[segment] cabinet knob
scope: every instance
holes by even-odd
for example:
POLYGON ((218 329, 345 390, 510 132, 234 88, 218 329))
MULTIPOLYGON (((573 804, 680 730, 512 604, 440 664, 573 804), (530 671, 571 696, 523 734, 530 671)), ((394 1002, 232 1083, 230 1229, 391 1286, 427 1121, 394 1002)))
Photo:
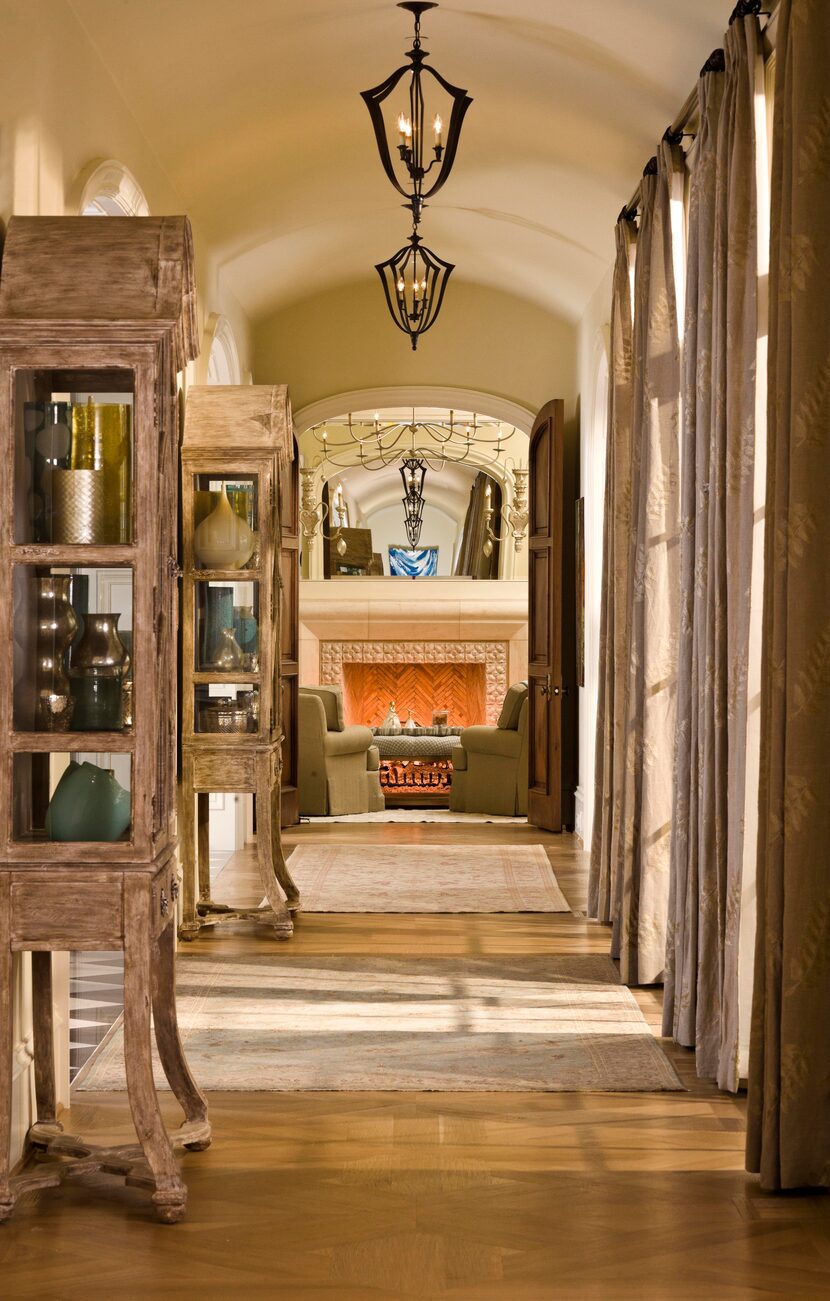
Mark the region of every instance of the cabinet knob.
POLYGON ((178 898, 180 889, 178 880, 174 877, 171 882, 171 896, 174 903, 178 898))

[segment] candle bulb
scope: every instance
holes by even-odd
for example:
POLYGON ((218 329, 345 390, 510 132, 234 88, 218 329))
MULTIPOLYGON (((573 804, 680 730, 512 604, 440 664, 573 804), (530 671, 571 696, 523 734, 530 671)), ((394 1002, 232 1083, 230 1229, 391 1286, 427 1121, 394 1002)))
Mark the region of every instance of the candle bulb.
POLYGON ((440 115, 436 115, 434 122, 434 131, 436 139, 436 145, 440 145, 443 128, 443 123, 440 115))
POLYGON ((406 136, 406 123, 407 121, 405 116, 402 112, 398 118, 398 122, 399 140, 401 145, 405 144, 406 136))
POLYGON ((491 486, 489 482, 487 482, 485 490, 485 494, 487 507, 489 508, 491 499, 491 486))

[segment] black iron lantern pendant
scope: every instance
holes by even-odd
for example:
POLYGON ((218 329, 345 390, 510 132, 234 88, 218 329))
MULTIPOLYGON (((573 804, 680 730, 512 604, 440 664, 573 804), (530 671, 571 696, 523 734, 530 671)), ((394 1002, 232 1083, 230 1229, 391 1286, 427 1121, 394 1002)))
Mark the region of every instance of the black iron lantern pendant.
POLYGON ((435 322, 441 306, 449 277, 454 269, 453 265, 444 261, 422 244, 416 230, 413 230, 409 243, 400 249, 388 261, 375 265, 383 284, 389 311, 396 325, 410 337, 413 351, 417 349, 418 340, 435 322))
POLYGON ((404 459, 400 468, 405 494, 402 500, 404 508, 405 527, 408 541, 411 548, 417 548, 421 532, 424 503, 423 488, 426 471, 426 465, 422 460, 412 457, 404 459))
POLYGON ((421 48, 420 19, 422 12, 438 6, 423 0, 405 0, 398 6, 413 13, 415 20, 413 47, 406 53, 411 64, 400 67, 378 86, 361 93, 370 113, 381 161, 389 180, 406 199, 416 226, 420 222, 426 200, 438 192, 449 177, 456 155, 463 120, 472 100, 463 89, 453 86, 433 68, 424 63, 429 54, 421 48), (407 75, 410 80, 407 91, 392 124, 385 117, 387 102, 407 75), (425 94, 425 78, 433 79, 429 89, 441 88, 428 115, 425 94), (390 132, 397 135, 396 145, 390 141, 390 132), (396 168, 395 153, 399 161, 396 168))

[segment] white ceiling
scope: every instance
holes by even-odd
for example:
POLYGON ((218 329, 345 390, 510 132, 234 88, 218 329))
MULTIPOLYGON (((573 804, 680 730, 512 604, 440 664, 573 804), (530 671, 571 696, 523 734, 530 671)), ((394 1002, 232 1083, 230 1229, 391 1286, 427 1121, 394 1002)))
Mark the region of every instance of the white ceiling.
MULTIPOLYGON (((411 16, 385 0, 69 0, 188 211, 218 253, 227 282, 253 320, 330 286, 375 276, 373 264, 395 252, 407 235, 406 215, 380 167, 367 110, 358 95, 401 64, 411 31, 411 16)), ((425 241, 458 266, 457 277, 507 290, 568 316, 578 317, 612 257, 613 223, 663 130, 683 102, 710 50, 722 40, 731 0, 445 0, 423 18, 424 43, 436 68, 473 96, 453 174, 424 219, 425 241)))

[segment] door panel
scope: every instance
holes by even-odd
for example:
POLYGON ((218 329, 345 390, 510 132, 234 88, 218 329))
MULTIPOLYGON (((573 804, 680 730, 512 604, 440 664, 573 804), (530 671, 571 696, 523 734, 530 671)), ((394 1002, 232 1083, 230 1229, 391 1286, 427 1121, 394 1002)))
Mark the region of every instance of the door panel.
POLYGON ((531 435, 530 454, 529 590, 529 782, 528 819, 536 825, 554 832, 563 830, 562 749, 562 692, 569 686, 562 681, 564 410, 563 401, 556 400, 541 408, 531 435))
POLYGON ((280 483, 281 525, 282 529, 280 564, 281 590, 281 658, 283 721, 284 738, 282 752, 283 765, 281 787, 281 822, 284 827, 299 822, 297 708, 299 680, 299 585, 300 563, 299 514, 299 454, 295 439, 293 461, 283 464, 280 483))

